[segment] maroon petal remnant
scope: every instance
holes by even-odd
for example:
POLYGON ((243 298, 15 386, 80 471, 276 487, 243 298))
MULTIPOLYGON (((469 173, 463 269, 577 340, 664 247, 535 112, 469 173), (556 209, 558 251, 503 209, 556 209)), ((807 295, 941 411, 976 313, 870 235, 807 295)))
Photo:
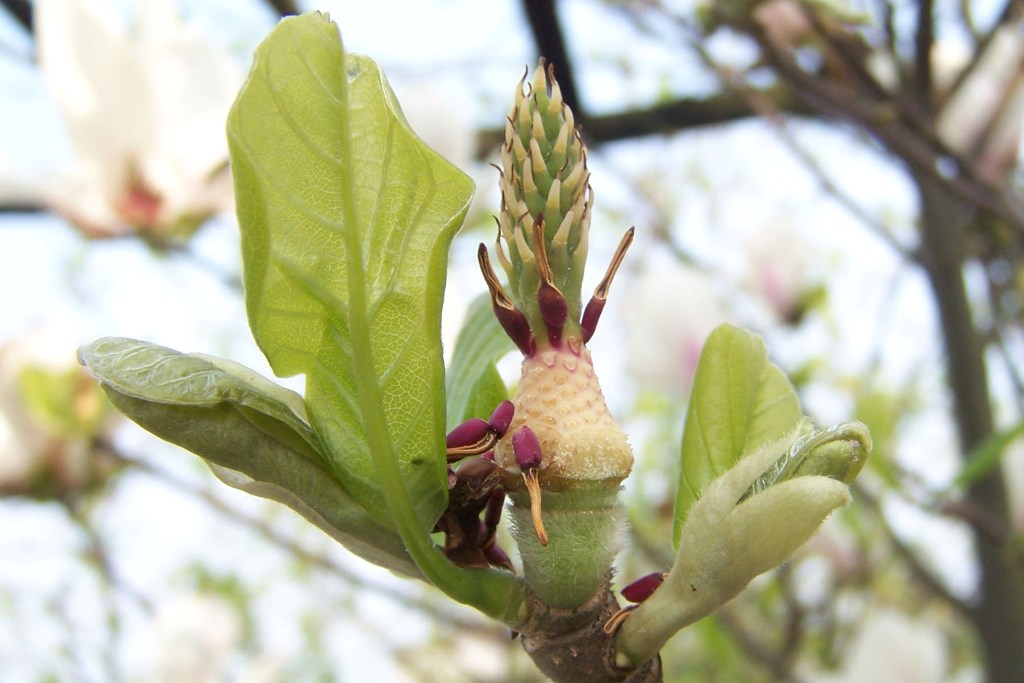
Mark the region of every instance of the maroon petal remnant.
POLYGON ((517 308, 502 287, 498 278, 491 265, 486 245, 480 243, 478 250, 478 263, 491 295, 493 312, 505 331, 523 354, 527 356, 532 355, 535 347, 535 341, 526 316, 517 308))
POLYGON ((473 418, 455 427, 447 436, 446 441, 446 447, 450 449, 468 446, 476 443, 483 439, 491 429, 489 423, 479 418, 473 418))
POLYGON ((581 322, 581 329, 584 343, 588 342, 593 335, 607 299, 612 281, 628 250, 633 240, 635 232, 635 227, 631 227, 623 236, 602 279, 598 284, 591 299, 588 303, 584 311, 581 322))
POLYGON ((515 411, 515 407, 513 402, 509 400, 503 400, 496 408, 488 420, 491 429, 500 437, 504 436, 508 429, 514 416, 515 411))
POLYGON ((597 324, 603 311, 606 300, 597 298, 595 295, 589 301, 583 313, 580 326, 584 343, 588 343, 596 330, 597 324))
POLYGON ((499 437, 491 427, 489 423, 479 418, 473 418, 456 427, 447 435, 446 442, 447 460, 451 462, 459 460, 468 456, 481 454, 493 448, 499 437))
POLYGON ((621 590, 621 594, 629 601, 635 603, 640 603, 647 599, 665 580, 666 574, 662 572, 656 572, 647 575, 633 582, 621 590))
POLYGON ((518 465, 522 472, 530 500, 531 516, 537 538, 542 546, 546 546, 549 540, 542 520, 542 494, 538 477, 538 469, 542 461, 542 451, 538 440, 535 434, 529 427, 524 425, 518 429, 512 438, 512 447, 518 465))
POLYGON ((542 454, 539 442, 534 432, 529 427, 524 425, 518 429, 512 438, 512 446, 518 467, 524 471, 537 469, 542 461, 542 454))
POLYGON ((509 557, 497 544, 493 542, 484 548, 483 553, 488 562, 493 566, 504 568, 511 572, 515 571, 513 563, 509 557))

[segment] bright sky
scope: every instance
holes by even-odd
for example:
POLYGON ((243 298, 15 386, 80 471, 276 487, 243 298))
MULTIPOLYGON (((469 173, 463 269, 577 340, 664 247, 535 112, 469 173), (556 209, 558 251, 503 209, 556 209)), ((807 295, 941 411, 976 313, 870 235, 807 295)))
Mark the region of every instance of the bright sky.
MULTIPOLYGON (((833 317, 794 335, 775 335, 772 350, 785 365, 808 352, 828 353, 844 372, 864 368, 882 327, 894 321, 886 336, 885 372, 898 384, 924 363, 935 363, 940 349, 919 339, 933 325, 921 279, 899 267, 889 251, 835 203, 821 198, 816 183, 759 124, 745 124, 722 133, 610 146, 593 157, 594 185, 603 223, 596 227, 589 283, 597 278, 620 233, 631 224, 639 226, 637 244, 606 316, 619 321, 628 304, 629 276, 651 253, 635 188, 619 180, 662 174, 677 206, 673 227, 700 261, 724 276, 737 269, 746 234, 773 221, 790 221, 815 250, 814 269, 832 281, 833 317), (892 282, 894 291, 877 285, 892 282)), ((136 336, 180 349, 224 355, 267 372, 249 336, 239 295, 222 281, 237 270, 237 234, 230 218, 213 222, 189 247, 196 257, 155 255, 133 241, 85 243, 56 218, 0 214, 0 342, 39 324, 62 328, 78 343, 103 335, 136 336)), ((446 0, 429 2, 325 2, 320 5, 339 23, 348 48, 374 57, 387 71, 399 96, 431 90, 451 98, 463 93, 466 120, 490 127, 500 124, 517 78, 535 59, 517 4, 510 1, 446 0)), ((174 568, 196 557, 228 573, 286 572, 285 565, 250 537, 241 538, 192 500, 141 476, 121 488, 100 517, 129 583, 153 595, 175 582, 174 568)), ((583 97, 593 112, 652 101, 662 95, 701 92, 712 87, 684 50, 668 50, 645 38, 600 2, 565 2, 583 97)), ((7 171, 40 175, 68 158, 62 123, 29 62, 32 44, 0 13, 0 112, 0 183, 7 171)), ((67 589, 75 618, 97 619, 90 578, 61 576, 73 563, 68 549, 76 537, 52 510, 4 505, 2 514, 16 523, 0 522, 0 587, 16 585, 42 604, 67 589)), ((915 210, 904 178, 855 141, 817 126, 799 131, 806 148, 843 160, 835 181, 857 195, 869 210, 896 227, 915 210)), ((184 16, 202 26, 243 61, 274 22, 257 0, 184 0, 184 16)), ((11 623, 0 618, 0 665, 7 683, 31 680, 36 663, 15 655, 27 636, 13 637, 11 623)), ((624 373, 613 323, 605 321, 593 347, 606 388, 621 385, 624 373)), ((481 287, 472 258, 474 237, 457 244, 450 292, 465 304, 481 287)), ((296 600, 299 612, 307 603, 288 582, 264 595, 258 608, 269 614, 296 600)), ((845 420, 850 406, 823 389, 810 409, 829 422, 845 420)), ((377 642, 352 630, 339 634, 340 658, 352 663, 377 642)), ((39 625, 37 653, 61 646, 62 635, 41 607, 32 622, 39 625)), ((149 645, 144 635, 130 634, 123 652, 126 667, 143 667, 149 645)), ((397 607, 384 599, 365 598, 365 609, 381 615, 384 629, 397 607)), ((194 476, 194 460, 173 455, 159 462, 184 476, 194 476)), ((219 487, 216 493, 247 510, 261 511, 259 503, 219 487)), ((276 625, 284 654, 301 648, 294 633, 276 625)), ((907 452, 922 467, 934 467, 935 450, 924 448, 907 452)), ((155 453, 144 436, 125 436, 128 446, 155 453)), ((973 578, 962 565, 958 574, 965 591, 973 578)), ((139 623, 140 611, 128 610, 128 623, 139 623)), ((613 407, 625 409, 627 401, 610 396, 613 407)), ((341 560, 365 573, 358 562, 341 560)))

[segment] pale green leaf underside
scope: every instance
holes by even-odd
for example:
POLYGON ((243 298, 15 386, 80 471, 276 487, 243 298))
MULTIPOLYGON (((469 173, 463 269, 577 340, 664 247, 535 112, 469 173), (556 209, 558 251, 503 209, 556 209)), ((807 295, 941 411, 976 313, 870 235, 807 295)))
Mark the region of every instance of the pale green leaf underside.
POLYGON ((420 575, 395 532, 372 519, 329 472, 315 435, 306 421, 301 397, 232 361, 182 353, 132 339, 104 338, 80 349, 80 359, 98 379, 115 407, 147 430, 204 458, 218 476, 239 489, 287 504, 355 553, 377 564, 414 576, 420 575))
POLYGON ((764 341, 756 334, 728 325, 721 325, 711 333, 704 345, 695 375, 682 443, 681 464, 674 519, 674 545, 678 546, 680 532, 690 509, 710 482, 732 467, 742 456, 787 434, 803 416, 796 393, 786 375, 768 359, 764 341))
POLYGON ((380 70, 370 59, 344 53, 336 26, 323 15, 312 13, 283 21, 258 49, 251 74, 229 116, 228 132, 242 238, 247 310, 254 336, 278 375, 306 374, 306 406, 333 469, 353 496, 380 521, 390 523, 373 455, 395 459, 422 529, 430 529, 445 506, 444 371, 440 345, 440 312, 448 247, 464 216, 472 191, 472 181, 425 146, 409 129, 380 70))
POLYGON ((470 305, 462 328, 456 341, 446 379, 447 389, 447 429, 451 430, 460 423, 474 417, 486 419, 497 405, 508 397, 507 389, 495 365, 503 356, 515 349, 514 344, 498 323, 493 313, 490 297, 483 293, 470 305))

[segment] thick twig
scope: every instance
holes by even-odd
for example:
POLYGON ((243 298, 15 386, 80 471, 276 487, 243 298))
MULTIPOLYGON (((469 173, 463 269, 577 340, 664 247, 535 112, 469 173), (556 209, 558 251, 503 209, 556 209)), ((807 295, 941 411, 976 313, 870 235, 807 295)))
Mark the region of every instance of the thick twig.
POLYGON ((282 18, 289 16, 301 14, 298 4, 295 0, 265 0, 266 4, 282 18))
POLYGON ((33 32, 34 16, 34 9, 32 3, 27 0, 0 0, 0 3, 25 31, 31 34, 33 32))
POLYGON ((918 104, 923 108, 928 109, 931 103, 933 87, 932 62, 932 50, 934 42, 934 11, 933 0, 919 0, 917 8, 917 23, 915 35, 914 66, 914 95, 918 104))
POLYGON ((573 111, 577 122, 589 127, 590 123, 580 100, 575 77, 575 72, 567 48, 556 6, 556 0, 522 0, 522 6, 538 51, 538 55, 543 57, 554 66, 555 73, 565 103, 573 111))

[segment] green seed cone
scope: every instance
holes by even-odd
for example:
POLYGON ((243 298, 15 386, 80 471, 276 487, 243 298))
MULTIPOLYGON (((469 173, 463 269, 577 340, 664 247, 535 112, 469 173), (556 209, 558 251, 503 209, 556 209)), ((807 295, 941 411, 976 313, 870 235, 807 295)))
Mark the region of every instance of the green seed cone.
POLYGON ((552 274, 552 282, 565 298, 567 306, 566 335, 578 336, 581 311, 581 286, 586 259, 592 200, 584 145, 576 128, 572 112, 565 104, 551 68, 542 61, 530 83, 523 76, 506 124, 506 138, 502 150, 502 175, 500 181, 502 205, 499 217, 500 237, 498 256, 507 274, 513 301, 526 315, 535 333, 545 331, 537 301, 537 291, 541 280, 533 237, 533 225, 542 216, 546 252, 552 274))

